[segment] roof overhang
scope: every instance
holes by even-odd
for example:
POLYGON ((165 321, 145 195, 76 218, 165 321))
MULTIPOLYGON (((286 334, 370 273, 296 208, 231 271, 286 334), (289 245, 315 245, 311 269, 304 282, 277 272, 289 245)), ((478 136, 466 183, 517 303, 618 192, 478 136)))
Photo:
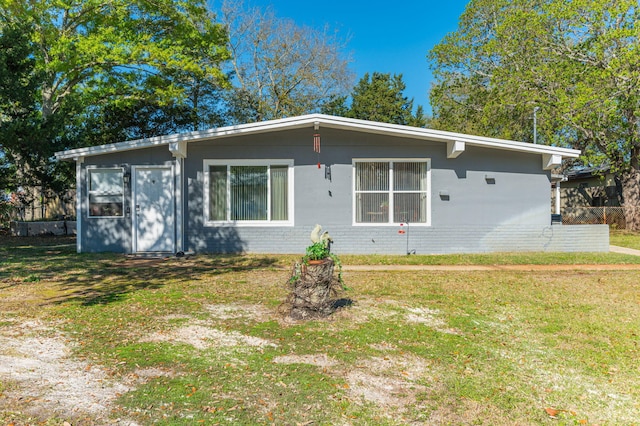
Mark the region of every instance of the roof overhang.
POLYGON ((503 150, 537 154, 542 154, 542 169, 549 170, 559 165, 563 158, 577 158, 580 154, 579 150, 484 137, 408 126, 317 114, 306 115, 262 122, 216 128, 200 131, 147 138, 105 145, 73 149, 54 153, 57 160, 72 160, 83 157, 128 151, 158 146, 168 145, 174 156, 185 157, 188 143, 244 135, 257 134, 283 130, 320 127, 408 138, 447 143, 447 158, 455 158, 462 154, 467 146, 475 146, 503 150))

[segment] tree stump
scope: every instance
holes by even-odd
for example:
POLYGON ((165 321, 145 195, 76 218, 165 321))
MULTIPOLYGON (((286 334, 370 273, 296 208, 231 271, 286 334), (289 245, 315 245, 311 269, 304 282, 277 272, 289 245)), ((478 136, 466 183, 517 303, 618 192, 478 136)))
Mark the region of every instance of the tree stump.
POLYGON ((289 283, 291 291, 283 306, 286 315, 294 319, 301 320, 325 317, 329 315, 335 310, 333 297, 335 297, 341 287, 341 283, 334 275, 334 261, 330 257, 319 261, 310 261, 306 263, 296 263, 289 283))

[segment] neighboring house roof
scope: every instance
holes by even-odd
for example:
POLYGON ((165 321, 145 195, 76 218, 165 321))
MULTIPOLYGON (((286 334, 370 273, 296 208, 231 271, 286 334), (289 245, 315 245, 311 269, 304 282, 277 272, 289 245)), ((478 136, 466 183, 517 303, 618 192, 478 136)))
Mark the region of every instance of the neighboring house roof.
POLYGON ((84 157, 139 149, 157 146, 168 145, 171 152, 176 156, 186 157, 186 144, 197 141, 212 140, 219 138, 309 127, 338 129, 393 136, 446 143, 448 158, 455 158, 464 152, 466 145, 521 152, 542 154, 543 169, 550 169, 561 164, 562 158, 576 158, 581 154, 578 150, 492 138, 400 125, 318 114, 307 115, 261 122, 216 128, 206 130, 141 139, 105 145, 73 149, 54 153, 57 160, 70 160, 84 157))
POLYGON ((610 169, 609 166, 594 166, 590 167, 584 167, 574 168, 569 170, 565 173, 568 181, 569 180, 586 179, 594 177, 600 177, 609 173, 610 169))

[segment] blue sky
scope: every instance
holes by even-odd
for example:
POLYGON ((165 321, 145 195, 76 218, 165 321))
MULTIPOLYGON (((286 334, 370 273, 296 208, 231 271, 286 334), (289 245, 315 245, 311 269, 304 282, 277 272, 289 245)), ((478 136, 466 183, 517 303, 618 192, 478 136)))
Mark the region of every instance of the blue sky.
POLYGON ((402 74, 406 85, 405 95, 414 98, 414 106, 421 103, 429 113, 428 92, 432 79, 426 58, 427 52, 448 33, 457 30, 458 20, 469 0, 415 0, 394 2, 390 1, 373 1, 357 2, 346 0, 326 0, 319 2, 310 2, 298 0, 280 0, 264 1, 254 0, 247 2, 262 7, 270 5, 278 17, 293 19, 297 24, 315 26, 321 29, 326 23, 333 29, 337 29, 342 36, 349 39, 348 47, 353 60, 351 67, 356 74, 356 82, 366 73, 381 72, 395 74, 402 74))

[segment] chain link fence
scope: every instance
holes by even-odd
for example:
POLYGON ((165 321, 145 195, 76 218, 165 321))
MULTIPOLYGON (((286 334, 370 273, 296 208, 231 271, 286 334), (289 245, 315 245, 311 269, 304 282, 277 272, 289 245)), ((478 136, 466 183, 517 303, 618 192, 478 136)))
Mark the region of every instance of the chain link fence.
POLYGON ((565 208, 562 213, 562 223, 567 225, 588 224, 604 224, 613 225, 619 229, 625 229, 626 225, 624 211, 624 207, 576 207, 574 208, 565 208))

